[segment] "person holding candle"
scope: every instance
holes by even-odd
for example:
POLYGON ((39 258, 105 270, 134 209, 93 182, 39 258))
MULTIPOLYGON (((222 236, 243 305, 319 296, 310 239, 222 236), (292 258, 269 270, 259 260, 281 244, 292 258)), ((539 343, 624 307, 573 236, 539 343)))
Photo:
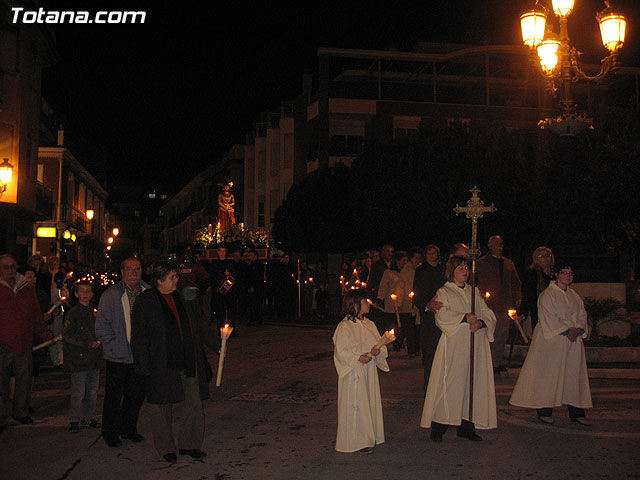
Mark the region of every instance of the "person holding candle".
POLYGON ((146 398, 151 410, 154 445, 158 453, 170 464, 177 460, 175 443, 172 431, 172 405, 179 404, 181 423, 177 443, 179 453, 201 459, 207 455, 201 449, 204 438, 204 415, 202 401, 209 397, 206 363, 202 342, 218 353, 220 346, 220 339, 205 326, 197 302, 182 298, 177 292, 178 276, 178 267, 168 262, 158 262, 153 266, 152 288, 142 292, 132 308, 131 344, 136 374, 145 376, 146 398))
POLYGON ((476 428, 483 429, 497 428, 497 419, 495 393, 490 347, 496 323, 495 315, 487 306, 483 297, 476 287, 475 300, 475 313, 471 313, 472 288, 467 282, 470 274, 468 260, 461 256, 454 256, 447 261, 445 273, 448 282, 438 290, 437 296, 442 305, 435 315, 436 323, 442 332, 436 351, 425 398, 420 426, 424 428, 431 428, 430 439, 435 442, 440 442, 449 425, 458 426, 457 435, 475 441, 482 441, 481 437, 475 433, 476 428), (470 340, 474 331, 474 356, 473 417, 469 416, 470 354, 470 340))
POLYGON ((341 452, 349 453, 353 452, 370 453, 375 445, 384 443, 384 430, 380 390, 377 369, 388 372, 387 349, 383 344, 395 338, 386 332, 382 342, 375 324, 366 317, 370 310, 367 300, 367 293, 363 288, 348 291, 344 300, 344 318, 338 325, 333 336, 334 346, 334 362, 338 376, 338 425, 335 450, 341 452))
POLYGON ((531 345, 509 403, 516 406, 531 408, 536 408, 539 420, 548 424, 554 423, 552 416, 552 408, 567 404, 571 421, 587 426, 592 424, 585 418, 585 408, 592 408, 592 405, 583 340, 588 335, 587 316, 582 299, 570 286, 574 278, 573 266, 567 262, 557 262, 557 280, 550 282, 549 287, 542 292, 538 300, 538 308, 539 322, 535 329, 531 345))
POLYGON ((403 251, 398 251, 393 254, 393 260, 389 268, 385 270, 383 274, 377 290, 377 299, 383 302, 383 306, 384 312, 380 312, 382 329, 378 331, 388 330, 394 327, 398 333, 393 347, 394 351, 400 351, 404 344, 404 331, 398 324, 400 302, 400 298, 395 292, 395 290, 400 278, 400 272, 405 266, 409 259, 407 252, 403 251), (398 315, 395 311, 398 310, 398 315))

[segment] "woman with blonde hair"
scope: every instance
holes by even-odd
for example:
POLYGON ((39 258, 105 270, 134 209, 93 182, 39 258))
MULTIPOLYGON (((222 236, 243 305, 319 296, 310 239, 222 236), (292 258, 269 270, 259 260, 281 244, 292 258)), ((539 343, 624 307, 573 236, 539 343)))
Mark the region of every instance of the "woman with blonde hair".
POLYGON ((522 279, 522 298, 519 314, 524 318, 530 314, 531 320, 531 330, 534 331, 538 321, 538 308, 537 304, 539 295, 548 287, 550 282, 555 278, 553 271, 555 260, 553 253, 549 247, 541 246, 534 250, 532 257, 532 263, 525 272, 522 279))

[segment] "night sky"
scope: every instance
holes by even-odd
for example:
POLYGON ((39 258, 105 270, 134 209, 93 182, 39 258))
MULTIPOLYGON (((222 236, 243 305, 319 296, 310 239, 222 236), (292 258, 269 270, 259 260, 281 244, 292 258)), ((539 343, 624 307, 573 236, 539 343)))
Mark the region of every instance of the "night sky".
MULTIPOLYGON (((380 8, 373 2, 305 2, 292 7, 290 2, 270 2, 258 7, 255 2, 148 2, 137 0, 88 3, 56 0, 40 2, 45 10, 145 10, 148 14, 144 25, 54 25, 60 62, 43 72, 43 96, 62 117, 68 144, 76 156, 99 180, 107 180, 109 184, 140 184, 172 193, 182 187, 189 179, 224 154, 234 144, 243 142, 245 133, 261 112, 271 111, 300 94, 303 72, 317 73, 317 51, 318 47, 412 50, 417 41, 481 44, 516 44, 520 42, 519 15, 533 0, 449 0, 441 2, 387 2, 380 8)), ((570 34, 579 49, 604 55, 594 14, 605 6, 600 0, 576 0, 577 7, 570 20, 570 34)), ((640 5, 634 0, 611 1, 628 15, 626 62, 638 67, 640 5)))

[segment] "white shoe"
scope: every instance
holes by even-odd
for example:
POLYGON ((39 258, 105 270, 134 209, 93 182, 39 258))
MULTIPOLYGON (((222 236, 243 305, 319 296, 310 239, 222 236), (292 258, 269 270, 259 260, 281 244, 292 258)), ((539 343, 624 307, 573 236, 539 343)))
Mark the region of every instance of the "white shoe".
POLYGON ((550 416, 538 416, 538 419, 544 423, 549 424, 554 424, 554 421, 552 417, 550 416))

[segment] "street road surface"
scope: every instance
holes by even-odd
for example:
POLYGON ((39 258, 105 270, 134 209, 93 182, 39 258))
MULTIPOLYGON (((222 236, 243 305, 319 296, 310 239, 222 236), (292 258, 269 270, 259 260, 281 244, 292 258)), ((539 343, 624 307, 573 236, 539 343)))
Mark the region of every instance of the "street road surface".
MULTIPOLYGON (((440 445, 429 441, 429 431, 419 428, 423 399, 421 358, 410 359, 402 352, 390 352, 390 372, 380 374, 384 413, 386 443, 376 447, 371 455, 335 453, 337 379, 332 358, 332 329, 264 325, 241 329, 239 337, 230 340, 221 388, 211 385, 212 399, 205 402, 206 428, 203 450, 209 454, 203 461, 180 455, 176 464, 170 465, 158 457, 152 445, 149 410, 142 408, 138 431, 147 439, 138 445, 125 440, 122 448, 108 448, 100 437, 99 429, 85 429, 74 435, 68 433, 69 374, 45 367, 35 384, 32 404, 36 411, 32 427, 12 424, 0 437, 0 479, 194 479, 198 480, 283 479, 425 479, 436 478, 473 479, 640 479, 640 370, 589 370, 594 406, 587 414, 594 426, 584 427, 569 421, 565 407, 554 411, 555 426, 538 423, 534 411, 508 406, 508 400, 520 369, 514 369, 496 378, 499 429, 479 432, 484 442, 472 442, 456 437, 454 428, 449 430, 440 445)), ((102 376, 97 409, 101 414, 104 383, 102 376)), ((215 374, 218 356, 208 353, 215 374)))

